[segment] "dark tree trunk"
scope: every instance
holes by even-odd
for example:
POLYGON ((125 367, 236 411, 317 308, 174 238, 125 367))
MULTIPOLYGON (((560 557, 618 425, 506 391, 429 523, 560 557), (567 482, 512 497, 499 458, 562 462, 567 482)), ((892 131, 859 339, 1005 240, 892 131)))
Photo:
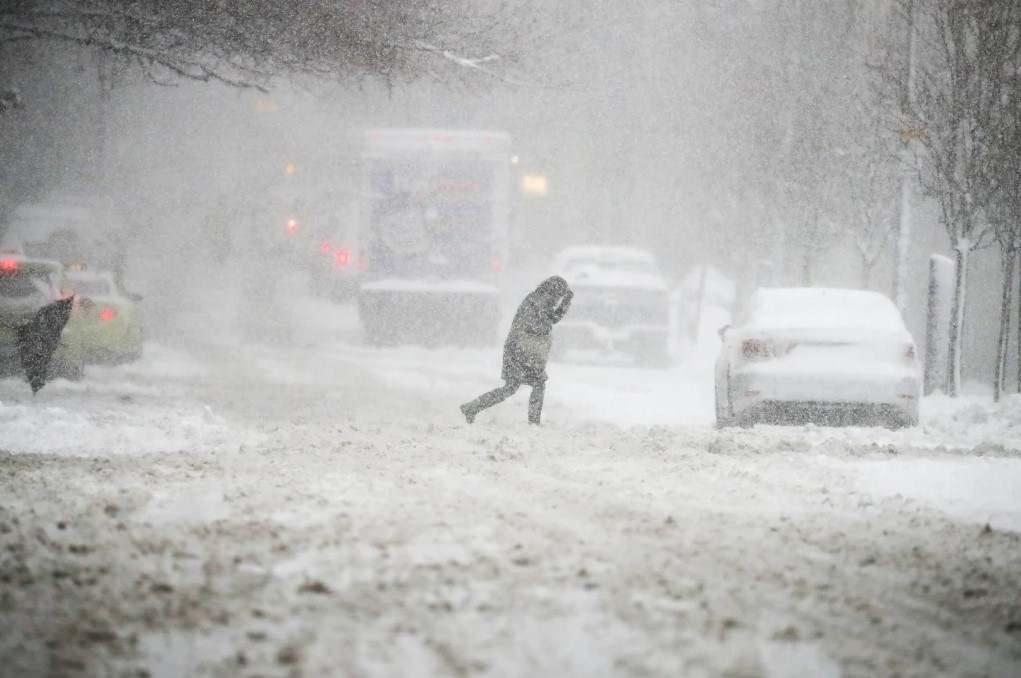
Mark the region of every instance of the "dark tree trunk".
POLYGON ((999 403, 1004 387, 1005 377, 1009 344, 1010 320, 1011 313, 1014 270, 1016 255, 1012 248, 1003 252, 1002 259, 1003 280, 1001 297, 1000 322, 994 373, 994 401, 999 403))
POLYGON ((961 358, 965 303, 967 291, 967 272, 969 243, 960 243, 955 249, 955 287, 949 331, 949 343, 946 392, 948 396, 955 397, 959 396, 961 375, 961 358))
MULTIPOLYGON (((1018 322, 1016 342, 1017 356, 1017 375, 1016 392, 1021 393, 1021 275, 1018 275, 1018 282, 1019 284, 1017 302, 1018 308, 1018 322)), ((1018 253, 1019 260, 1021 258, 1021 249, 1018 253)), ((1021 261, 1019 261, 1019 268, 1021 268, 1021 261)))

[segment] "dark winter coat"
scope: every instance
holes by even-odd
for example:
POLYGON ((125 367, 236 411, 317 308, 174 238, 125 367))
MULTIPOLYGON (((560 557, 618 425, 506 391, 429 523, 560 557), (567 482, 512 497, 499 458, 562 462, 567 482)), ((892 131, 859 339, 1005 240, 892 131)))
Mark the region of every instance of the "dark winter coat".
POLYGON ((566 281, 557 275, 544 281, 523 300, 516 313, 504 345, 502 378, 508 382, 533 385, 544 383, 547 377, 545 369, 552 342, 552 326, 563 318, 569 309, 573 294, 566 281))
POLYGON ((71 314, 73 297, 69 297, 50 304, 41 308, 28 323, 17 328, 17 341, 21 363, 25 370, 27 379, 34 393, 40 390, 45 384, 49 365, 54 353, 59 345, 61 334, 71 314))

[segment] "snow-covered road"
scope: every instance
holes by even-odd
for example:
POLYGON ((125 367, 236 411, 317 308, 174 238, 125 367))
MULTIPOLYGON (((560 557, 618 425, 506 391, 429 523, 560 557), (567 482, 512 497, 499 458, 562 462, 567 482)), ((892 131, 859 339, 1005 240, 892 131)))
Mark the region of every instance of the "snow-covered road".
POLYGON ((34 400, 17 380, 0 381, 0 623, 0 673, 7 675, 684 675, 731 676, 1019 675, 1021 656, 1021 402, 927 400, 919 429, 894 432, 874 429, 764 428, 719 432, 712 430, 711 369, 705 360, 690 360, 666 371, 642 370, 622 364, 553 364, 544 428, 525 425, 525 391, 468 427, 457 416, 456 404, 495 384, 499 352, 361 347, 347 309, 321 309, 312 301, 297 311, 302 337, 280 345, 245 342, 228 332, 152 345, 139 364, 91 369, 85 381, 51 383, 34 400))

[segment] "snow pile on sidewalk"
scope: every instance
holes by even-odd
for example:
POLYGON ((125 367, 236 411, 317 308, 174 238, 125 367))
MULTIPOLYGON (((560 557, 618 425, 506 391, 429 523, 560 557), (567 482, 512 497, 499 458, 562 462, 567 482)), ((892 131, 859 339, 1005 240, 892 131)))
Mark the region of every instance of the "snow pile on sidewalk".
POLYGON ((43 453, 70 456, 236 450, 243 445, 253 445, 262 441, 262 436, 227 421, 209 405, 188 395, 188 382, 202 381, 208 374, 208 367, 185 353, 161 345, 146 343, 144 358, 131 364, 109 367, 88 365, 85 379, 77 383, 57 378, 33 398, 22 380, 15 378, 0 380, 0 451, 19 453, 43 453))
POLYGON ((967 395, 957 398, 951 398, 941 394, 935 394, 924 399, 922 403, 922 430, 930 436, 946 439, 947 443, 960 446, 974 447, 977 451, 992 453, 1021 452, 1021 394, 1011 394, 995 404, 990 396, 976 395, 967 395))
POLYGON ((879 497, 897 497, 915 500, 946 514, 955 520, 983 525, 987 524, 994 529, 1021 532, 1021 503, 1017 500, 1021 493, 1021 458, 941 458, 903 458, 865 461, 859 466, 858 489, 879 497))
POLYGON ((158 407, 125 405, 115 408, 82 408, 71 410, 64 406, 46 405, 31 401, 26 403, 0 403, 0 450, 22 453, 44 453, 68 456, 236 450, 241 446, 257 444, 262 438, 252 433, 237 430, 207 406, 197 404, 191 407, 174 406, 166 409, 158 407))

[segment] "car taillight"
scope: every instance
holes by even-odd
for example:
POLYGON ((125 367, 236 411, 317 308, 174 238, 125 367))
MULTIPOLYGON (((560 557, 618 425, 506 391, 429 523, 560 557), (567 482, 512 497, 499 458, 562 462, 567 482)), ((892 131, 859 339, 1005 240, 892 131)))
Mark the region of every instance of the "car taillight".
POLYGON ((769 343, 763 340, 753 339, 742 341, 742 354, 746 359, 753 360, 760 360, 770 358, 771 352, 769 343))
POLYGON ((351 250, 344 248, 338 248, 334 253, 335 264, 339 267, 346 267, 350 264, 351 254, 351 250))
POLYGON ((0 259, 0 274, 14 274, 19 268, 19 264, 17 260, 13 259, 0 259))
POLYGON ((501 260, 498 256, 493 256, 491 260, 491 268, 494 273, 503 273, 503 264, 501 260))
POLYGON ((111 321, 117 317, 117 312, 115 308, 109 307, 103 307, 99 312, 98 316, 101 321, 107 322, 111 321))
POLYGON ((322 253, 327 254, 331 253, 333 249, 332 244, 327 241, 321 243, 320 249, 322 253))
POLYGON ((286 223, 286 230, 289 235, 295 235, 299 231, 300 227, 298 220, 294 218, 289 218, 286 223))

